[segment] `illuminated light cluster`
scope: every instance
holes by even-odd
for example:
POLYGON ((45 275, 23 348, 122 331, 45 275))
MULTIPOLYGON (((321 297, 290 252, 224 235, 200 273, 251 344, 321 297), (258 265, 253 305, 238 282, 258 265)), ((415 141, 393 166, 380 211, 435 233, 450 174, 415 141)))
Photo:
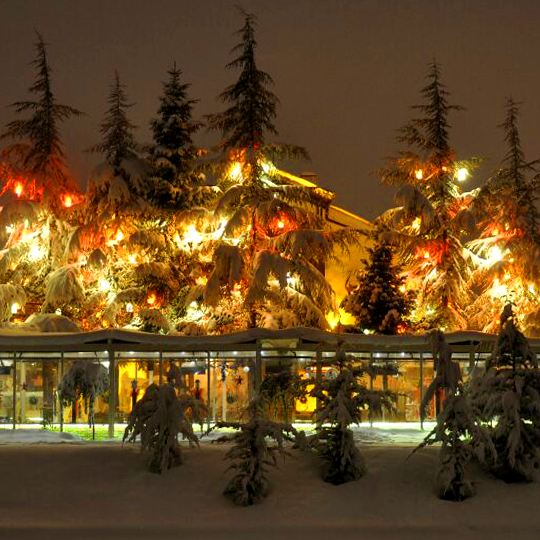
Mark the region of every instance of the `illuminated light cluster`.
POLYGON ((493 282, 493 286, 491 291, 491 295, 495 297, 499 297, 507 295, 508 291, 506 285, 500 283, 500 281, 497 277, 493 282))
POLYGON ((283 229, 285 227, 285 223, 281 220, 277 222, 277 226, 279 229, 283 229))
POLYGON ((23 193, 23 187, 22 183, 18 182, 15 184, 15 188, 14 191, 17 197, 21 197, 21 196, 23 193))
POLYGON ((126 312, 131 313, 133 313, 134 309, 133 304, 131 303, 127 303, 126 306, 126 312))
POLYGON ((462 182, 466 180, 468 176, 468 170, 465 168, 459 168, 456 173, 456 177, 458 181, 462 182))
POLYGON ((29 258, 32 260, 38 260, 42 258, 44 254, 41 248, 37 245, 33 245, 30 247, 29 254, 29 258))
POLYGON ((401 285, 399 288, 399 291, 403 293, 407 292, 406 291, 406 287, 405 285, 401 285))
POLYGON ((111 286, 110 282, 108 280, 104 279, 102 280, 100 280, 99 285, 100 290, 105 292, 106 291, 110 290, 111 286))
POLYGON ((16 314, 20 308, 20 305, 16 302, 11 305, 11 312, 12 314, 16 314))
POLYGON ((147 304, 151 306, 154 305, 157 299, 155 294, 151 293, 147 298, 147 304))
POLYGON ((424 259, 429 259, 430 257, 430 255, 428 251, 424 251, 423 256, 424 259))
POLYGON ((421 180, 423 179, 423 170, 421 169, 419 169, 415 171, 415 175, 416 179, 421 180))
POLYGON ((70 195, 66 195, 64 198, 64 202, 63 203, 66 208, 70 208, 73 204, 73 201, 71 196, 70 195))
POLYGON ((242 178, 242 165, 240 162, 236 162, 231 165, 229 169, 228 174, 231 179, 235 181, 240 181, 242 178))
POLYGON ((183 236, 183 242, 188 244, 193 247, 199 244, 202 240, 202 236, 196 229, 194 225, 190 225, 188 229, 183 236))
POLYGON ((420 217, 416 217, 411 226, 412 229, 416 231, 419 231, 421 226, 422 221, 420 217))

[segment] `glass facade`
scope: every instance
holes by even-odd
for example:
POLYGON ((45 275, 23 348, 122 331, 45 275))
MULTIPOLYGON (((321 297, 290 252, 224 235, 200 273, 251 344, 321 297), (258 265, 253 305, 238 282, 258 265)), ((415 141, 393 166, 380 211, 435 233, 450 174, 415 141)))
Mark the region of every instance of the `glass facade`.
MULTIPOLYGON (((206 348, 202 337, 199 350, 157 350, 145 344, 142 351, 124 344, 119 351, 109 342, 92 344, 92 351, 50 351, 0 352, 0 428, 29 424, 48 426, 88 425, 88 410, 81 399, 71 406, 63 407, 58 398, 58 385, 64 375, 76 361, 99 363, 107 369, 111 386, 109 392, 97 398, 94 408, 95 425, 109 425, 109 433, 114 433, 114 424, 125 424, 133 408, 150 384, 165 382, 173 364, 185 387, 207 405, 207 423, 222 421, 240 421, 250 398, 263 390, 269 399, 268 414, 277 420, 289 422, 312 422, 317 400, 306 395, 313 387, 316 379, 335 375, 334 352, 328 343, 311 342, 304 346, 297 341, 268 340, 236 345, 214 343, 206 348)), ((407 351, 399 351, 400 344, 397 338, 392 350, 351 348, 349 355, 357 366, 369 362, 382 367, 392 365, 398 370, 395 375, 364 376, 364 385, 375 390, 387 390, 396 394, 396 410, 371 417, 366 410, 362 422, 420 422, 420 403, 434 377, 433 360, 425 341, 416 350, 409 345, 407 351)), ((453 360, 459 362, 464 381, 468 380, 474 369, 483 369, 488 352, 479 352, 479 345, 459 344, 453 354, 453 360)), ((434 420, 445 396, 435 395, 428 406, 426 420, 434 420)))

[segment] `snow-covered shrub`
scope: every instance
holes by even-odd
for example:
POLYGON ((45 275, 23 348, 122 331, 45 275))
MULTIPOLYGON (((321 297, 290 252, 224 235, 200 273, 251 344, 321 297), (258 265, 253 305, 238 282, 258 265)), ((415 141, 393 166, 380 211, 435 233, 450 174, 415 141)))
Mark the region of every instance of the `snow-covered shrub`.
POLYGON ((514 318, 512 307, 507 304, 501 317, 501 328, 491 356, 486 365, 486 374, 474 378, 471 384, 471 397, 483 420, 489 423, 489 431, 497 452, 497 458, 490 462, 490 468, 496 476, 508 482, 531 481, 538 479, 540 472, 540 373, 535 355, 532 351, 527 340, 517 327, 514 318))
POLYGON ((473 484, 467 477, 466 468, 474 454, 483 462, 488 454, 492 457, 497 454, 486 430, 480 423, 470 402, 468 396, 464 393, 459 364, 453 362, 451 350, 441 330, 434 330, 430 335, 436 375, 426 392, 421 405, 421 415, 424 419, 426 408, 438 391, 444 391, 446 395, 441 411, 437 417, 437 423, 435 427, 415 450, 437 443, 442 443, 439 459, 440 465, 437 477, 437 494, 443 500, 461 501, 476 494, 473 484))
POLYGON ((102 365, 98 363, 80 361, 76 361, 71 365, 69 369, 63 376, 58 386, 58 395, 60 400, 64 405, 73 404, 80 398, 84 400, 85 411, 88 415, 89 426, 93 427, 94 423, 94 403, 96 398, 109 390, 109 385, 108 370, 102 365))
POLYGON ((388 391, 370 390, 358 380, 365 375, 374 376, 378 374, 395 374, 396 370, 392 366, 382 367, 372 365, 353 367, 351 360, 347 358, 343 345, 339 343, 334 360, 339 372, 336 378, 327 378, 319 380, 310 394, 319 400, 315 411, 316 433, 310 440, 310 444, 324 461, 323 477, 325 481, 336 485, 361 478, 367 472, 363 456, 354 441, 353 433, 349 427, 353 424, 360 424, 362 420, 362 411, 367 409, 371 415, 382 413, 383 408, 391 412, 394 408, 395 395, 388 391))
POLYGON ((143 308, 139 312, 139 318, 141 319, 140 330, 143 331, 158 333, 163 333, 168 334, 171 330, 171 324, 165 315, 160 311, 156 309, 143 308))
POLYGON ((26 295, 24 290, 20 285, 0 284, 0 322, 8 321, 12 315, 12 306, 16 303, 19 307, 23 308, 26 303, 26 295))
POLYGON ((259 394, 262 403, 266 408, 270 409, 276 419, 280 411, 282 411, 284 419, 289 420, 290 415, 294 409, 295 401, 306 402, 308 393, 307 386, 312 382, 302 378, 300 374, 287 371, 283 371, 277 374, 270 373, 265 376, 260 385, 259 394))
POLYGON ((47 278, 47 285, 45 293, 45 304, 54 308, 64 304, 75 303, 79 303, 83 301, 85 297, 85 292, 83 284, 80 278, 80 271, 77 265, 66 265, 52 272, 47 278))
POLYGON ((147 454, 149 470, 155 473, 161 473, 174 466, 182 464, 184 460, 178 440, 179 435, 188 440, 190 446, 198 445, 198 439, 193 430, 192 423, 194 421, 202 424, 206 409, 203 403, 193 397, 190 393, 182 392, 178 395, 173 384, 164 384, 160 386, 152 383, 146 390, 141 400, 137 402, 133 411, 130 416, 122 441, 135 442, 137 437, 140 436, 142 451, 147 454))
POLYGON ((67 317, 62 315, 50 313, 42 314, 44 313, 34 313, 25 321, 24 325, 36 328, 39 332, 80 332, 81 330, 77 324, 67 317))
POLYGON ((249 506, 266 498, 269 492, 268 465, 277 466, 277 454, 287 455, 283 445, 287 440, 291 441, 299 435, 290 424, 283 424, 270 421, 264 413, 262 404, 260 400, 256 399, 249 404, 247 411, 248 417, 246 422, 218 422, 214 428, 232 428, 239 431, 232 435, 225 435, 219 438, 216 442, 229 442, 233 445, 226 454, 226 459, 232 462, 229 468, 234 470, 235 474, 228 483, 223 494, 239 506, 249 506), (272 439, 276 444, 271 446, 266 439, 272 439))

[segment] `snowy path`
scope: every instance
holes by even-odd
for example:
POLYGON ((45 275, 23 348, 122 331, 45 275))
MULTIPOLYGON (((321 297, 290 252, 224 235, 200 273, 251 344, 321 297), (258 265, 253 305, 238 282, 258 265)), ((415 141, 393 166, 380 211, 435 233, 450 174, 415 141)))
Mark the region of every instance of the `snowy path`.
POLYGON ((0 538, 17 540, 22 538, 95 540, 146 539, 233 539, 238 540, 303 539, 318 540, 379 539, 508 539, 531 540, 540 537, 540 484, 507 485, 474 468, 474 476, 478 483, 478 496, 462 503, 442 502, 433 495, 433 482, 437 464, 437 449, 424 449, 406 461, 411 448, 375 446, 363 447, 370 473, 359 481, 335 487, 319 480, 316 459, 296 451, 271 474, 273 489, 269 498, 261 504, 248 508, 236 508, 220 495, 227 478, 223 458, 226 448, 207 444, 199 450, 187 450, 187 463, 161 476, 147 473, 137 448, 114 445, 41 445, 5 445, 0 448, 0 538))

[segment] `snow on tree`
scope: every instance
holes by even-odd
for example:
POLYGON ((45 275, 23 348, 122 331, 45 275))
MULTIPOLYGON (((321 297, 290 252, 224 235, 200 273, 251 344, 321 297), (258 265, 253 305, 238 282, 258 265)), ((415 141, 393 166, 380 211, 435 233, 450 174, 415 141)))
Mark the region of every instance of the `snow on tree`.
POLYGON ((71 364, 67 372, 63 375, 58 387, 58 393, 59 399, 63 405, 73 404, 82 398, 84 403, 85 411, 88 415, 88 422, 90 427, 94 430, 94 402, 97 397, 106 393, 109 389, 109 385, 108 370, 102 365, 98 363, 80 361, 76 361, 71 364))
POLYGON ((452 352, 441 330, 433 330, 430 335, 435 372, 436 376, 426 391, 421 404, 421 417, 425 418, 427 406, 439 392, 443 392, 445 397, 435 427, 412 453, 426 446, 438 443, 442 444, 439 456, 439 467, 436 486, 438 498, 455 501, 461 501, 476 494, 473 483, 468 479, 466 469, 473 455, 477 455, 481 461, 496 455, 495 449, 487 432, 480 422, 467 394, 464 392, 461 371, 458 363, 452 361, 452 352))
POLYGON ((428 84, 421 90, 425 102, 412 108, 421 113, 399 130, 398 141, 407 146, 380 171, 383 183, 399 186, 395 201, 401 206, 387 212, 383 218, 393 227, 392 238, 398 249, 398 259, 404 264, 407 279, 419 293, 416 319, 426 318, 433 325, 443 325, 449 328, 465 328, 467 324, 463 311, 469 296, 467 286, 470 270, 470 254, 463 244, 465 234, 471 231, 474 224, 472 213, 468 209, 471 197, 463 193, 458 183, 465 180, 476 161, 457 161, 450 143, 448 118, 451 112, 462 109, 448 102, 448 93, 441 81, 440 65, 433 61, 428 74, 428 84))
POLYGON ((363 456, 355 443, 353 433, 349 426, 362 423, 362 412, 366 411, 370 416, 382 413, 383 409, 391 412, 394 408, 395 395, 390 392, 369 389, 361 382, 361 378, 367 376, 373 377, 384 374, 396 374, 397 370, 392 365, 378 366, 372 364, 353 366, 353 359, 347 356, 342 343, 339 343, 333 362, 339 371, 336 377, 327 378, 317 381, 311 393, 318 401, 314 414, 316 426, 316 434, 309 441, 310 445, 319 455, 324 463, 323 480, 336 485, 360 479, 368 471, 363 456))
POLYGON ((468 244, 477 256, 477 268, 473 274, 472 287, 477 294, 477 298, 467 311, 470 326, 488 331, 496 330, 499 313, 507 301, 512 301, 518 308, 518 312, 525 322, 530 314, 530 320, 526 322, 525 330, 528 335, 538 332, 535 317, 539 297, 540 245, 540 215, 537 206, 537 193, 540 179, 539 160, 528 161, 525 157, 518 129, 519 104, 509 97, 506 104, 506 119, 499 127, 504 131, 504 139, 507 145, 507 151, 500 167, 482 188, 473 206, 480 226, 480 236, 468 244))
POLYGON ((48 60, 46 44, 40 34, 36 31, 37 39, 35 44, 36 58, 32 63, 37 69, 37 78, 29 90, 37 99, 16 102, 12 105, 17 115, 29 113, 29 117, 9 122, 2 138, 15 141, 2 150, 1 155, 5 161, 3 169, 4 183, 0 195, 10 191, 18 198, 45 201, 52 208, 57 210, 66 196, 77 199, 79 190, 76 183, 68 173, 59 132, 60 123, 74 116, 78 116, 82 113, 75 108, 57 103, 51 87, 51 70, 48 60))
POLYGON ((188 98, 187 92, 190 85, 181 81, 182 70, 176 69, 176 63, 168 73, 169 77, 164 86, 157 118, 152 120, 151 125, 153 136, 153 144, 150 150, 150 161, 153 169, 149 179, 148 196, 157 207, 176 211, 198 205, 203 202, 206 190, 199 187, 204 180, 204 176, 194 170, 194 162, 203 152, 194 146, 192 138, 202 124, 193 120, 192 111, 197 101, 188 98))
POLYGON ((185 461, 178 439, 179 435, 188 441, 190 446, 199 446, 198 439, 193 430, 192 422, 202 423, 206 410, 204 404, 195 398, 183 388, 177 392, 174 385, 170 384, 157 385, 152 383, 146 390, 141 400, 137 402, 130 416, 123 437, 123 442, 134 442, 140 436, 141 446, 141 451, 147 454, 149 471, 156 473, 162 473, 172 467, 180 465, 185 461))
MULTIPOLYGON (((268 496, 269 490, 268 466, 277 466, 277 454, 287 455, 284 445, 286 441, 295 440, 299 434, 290 424, 277 423, 268 419, 263 410, 264 406, 260 399, 253 399, 246 410, 248 417, 246 422, 217 422, 213 429, 230 428, 238 431, 232 435, 224 435, 216 441, 222 443, 232 443, 232 447, 226 452, 226 459, 231 462, 230 468, 236 472, 228 483, 223 494, 238 506, 247 506, 255 504, 268 496), (275 445, 269 444, 268 439, 274 441, 275 445)), ((299 441, 303 440, 300 435, 299 441)))
POLYGON ((533 353, 527 340, 517 326, 512 306, 507 303, 501 316, 499 333, 490 358, 486 363, 486 369, 484 374, 473 379, 471 386, 471 394, 473 402, 483 420, 487 422, 490 435, 497 452, 497 457, 490 462, 491 472, 507 482, 532 481, 539 478, 540 466, 540 372, 535 354, 533 353))
POLYGON ((402 269, 394 260, 394 248, 383 238, 384 230, 380 228, 374 232, 374 247, 368 248, 369 260, 363 260, 364 268, 356 278, 358 285, 343 299, 340 308, 356 317, 359 331, 387 334, 396 334, 399 330, 404 331, 407 325, 407 321, 414 304, 414 293, 406 290, 406 279, 401 275, 402 269))

